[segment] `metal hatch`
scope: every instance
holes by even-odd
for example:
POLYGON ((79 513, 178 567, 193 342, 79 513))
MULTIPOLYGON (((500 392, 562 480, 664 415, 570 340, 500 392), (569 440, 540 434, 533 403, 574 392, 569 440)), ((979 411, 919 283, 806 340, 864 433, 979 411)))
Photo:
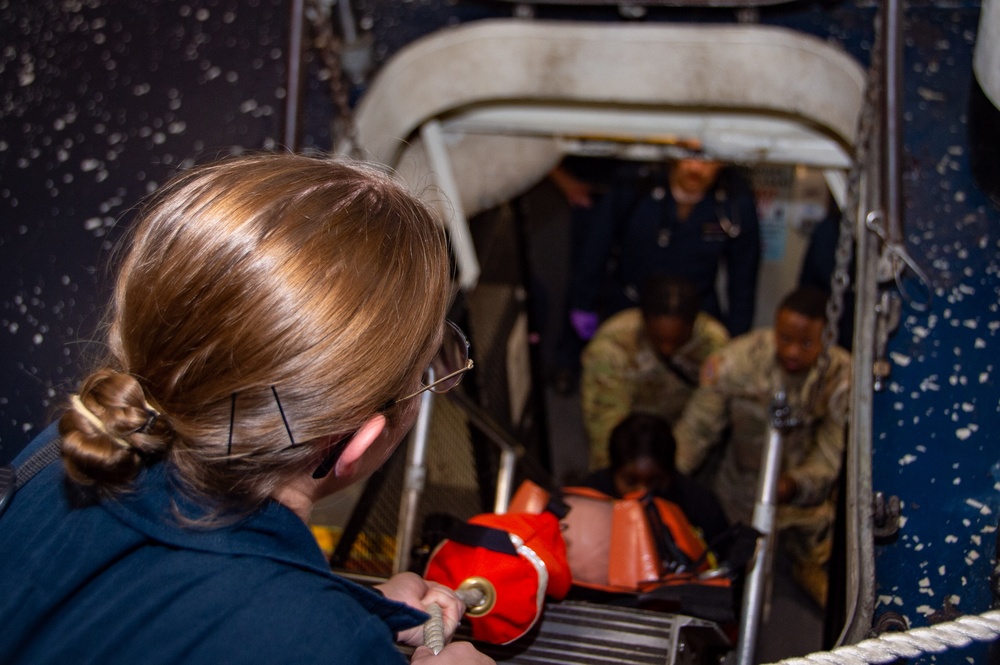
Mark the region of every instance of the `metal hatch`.
MULTIPOLYGON (((837 204, 844 204, 846 176, 855 148, 858 119, 865 105, 866 74, 857 62, 839 49, 813 37, 782 28, 746 25, 580 23, 507 19, 478 21, 439 31, 404 47, 382 68, 355 110, 357 143, 366 157, 393 167, 411 187, 439 208, 451 234, 461 287, 472 289, 478 281, 479 268, 467 218, 520 195, 540 179, 567 154, 608 154, 652 159, 678 138, 697 138, 714 158, 741 163, 805 164, 822 170, 837 204)), ((848 641, 870 625, 872 596, 870 516, 871 377, 855 381, 848 446, 850 482, 848 524, 857 541, 848 548, 848 641)), ((873 339, 873 316, 859 316, 855 338, 873 339)), ((869 376, 870 354, 859 353, 855 360, 855 377, 869 376)), ((872 307, 869 293, 858 298, 858 312, 872 307)), ((870 250, 859 255, 859 264, 872 263, 870 250)))

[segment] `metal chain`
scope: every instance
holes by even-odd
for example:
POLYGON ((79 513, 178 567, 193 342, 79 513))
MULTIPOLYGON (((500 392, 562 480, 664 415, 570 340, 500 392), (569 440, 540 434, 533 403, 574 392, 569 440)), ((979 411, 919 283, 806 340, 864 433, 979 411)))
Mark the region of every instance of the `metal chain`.
POLYGON ((318 0, 306 0, 305 13, 313 29, 314 37, 314 45, 330 73, 330 84, 331 94, 337 113, 333 123, 333 135, 334 149, 353 157, 360 157, 360 151, 357 130, 349 100, 348 88, 342 66, 342 58, 343 42, 333 31, 331 19, 322 9, 318 0), (344 145, 338 148, 337 143, 338 137, 343 139, 344 145))
POLYGON ((840 217, 838 238, 835 254, 835 266, 831 279, 831 294, 827 302, 825 326, 822 335, 822 351, 817 361, 818 377, 807 402, 806 417, 815 412, 815 407, 822 393, 825 375, 830 365, 830 349, 836 344, 840 320, 843 314, 845 294, 852 281, 850 268, 854 250, 855 232, 860 204, 860 181, 870 152, 881 94, 881 83, 884 60, 882 32, 885 28, 877 12, 874 21, 874 37, 870 65, 868 69, 864 103, 859 114, 855 140, 855 148, 847 178, 845 200, 840 217))

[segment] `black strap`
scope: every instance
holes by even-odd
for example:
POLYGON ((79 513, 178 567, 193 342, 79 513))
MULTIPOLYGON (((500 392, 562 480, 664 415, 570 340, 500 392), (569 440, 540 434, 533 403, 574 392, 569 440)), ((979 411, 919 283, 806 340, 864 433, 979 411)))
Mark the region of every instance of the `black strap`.
POLYGON ((691 569, 692 561, 678 546, 669 528, 664 522, 656 505, 654 497, 651 493, 647 493, 640 501, 642 505, 656 545, 664 573, 684 572, 691 569))
POLYGON ((463 522, 455 525, 448 533, 448 539, 470 547, 482 547, 496 552, 519 556, 507 532, 495 528, 463 522))
POLYGON ((561 521, 566 518, 570 510, 570 506, 560 495, 553 493, 550 498, 544 510, 553 514, 557 519, 561 521))
POLYGON ((28 460, 16 470, 16 476, 17 480, 15 490, 20 489, 39 472, 51 463, 59 459, 61 450, 61 439, 57 438, 47 444, 30 456, 28 460))
POLYGON ((692 379, 676 361, 671 358, 661 358, 664 362, 666 367, 684 383, 690 387, 698 387, 699 383, 698 379, 692 379))
POLYGON ((20 489, 44 468, 61 457, 60 456, 61 439, 56 438, 31 455, 23 464, 16 468, 11 465, 0 466, 0 516, 5 511, 16 491, 20 489))

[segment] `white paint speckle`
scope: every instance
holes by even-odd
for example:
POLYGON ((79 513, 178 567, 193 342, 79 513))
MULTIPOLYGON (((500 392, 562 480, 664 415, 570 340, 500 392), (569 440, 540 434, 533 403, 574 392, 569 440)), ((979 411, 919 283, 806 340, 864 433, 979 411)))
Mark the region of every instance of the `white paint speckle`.
POLYGON ((916 456, 911 454, 907 454, 902 457, 899 461, 900 466, 904 466, 909 464, 917 460, 916 456))
POLYGON ((972 433, 969 428, 959 428, 956 432, 956 438, 963 441, 969 438, 972 433))
POLYGON ((910 364, 912 360, 910 356, 906 355, 896 352, 890 352, 889 356, 896 365, 900 367, 906 367, 910 364))

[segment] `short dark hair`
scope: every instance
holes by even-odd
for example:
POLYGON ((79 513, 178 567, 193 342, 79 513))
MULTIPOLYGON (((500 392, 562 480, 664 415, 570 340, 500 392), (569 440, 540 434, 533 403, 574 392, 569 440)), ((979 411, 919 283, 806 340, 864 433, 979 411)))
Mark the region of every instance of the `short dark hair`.
POLYGON ((802 286, 787 294, 779 304, 778 311, 786 310, 797 313, 814 320, 826 320, 826 308, 829 295, 826 291, 814 286, 802 286))
POLYGON ((676 442, 673 436, 671 424, 665 419, 657 415, 641 413, 632 413, 619 423, 612 431, 609 442, 609 453, 611 472, 616 472, 631 461, 644 457, 653 458, 667 472, 672 476, 675 471, 676 442))
POLYGON ((700 295, 694 283, 682 278, 660 274, 654 274, 645 281, 641 295, 640 307, 644 317, 661 316, 677 317, 689 323, 693 323, 700 309, 700 295))

